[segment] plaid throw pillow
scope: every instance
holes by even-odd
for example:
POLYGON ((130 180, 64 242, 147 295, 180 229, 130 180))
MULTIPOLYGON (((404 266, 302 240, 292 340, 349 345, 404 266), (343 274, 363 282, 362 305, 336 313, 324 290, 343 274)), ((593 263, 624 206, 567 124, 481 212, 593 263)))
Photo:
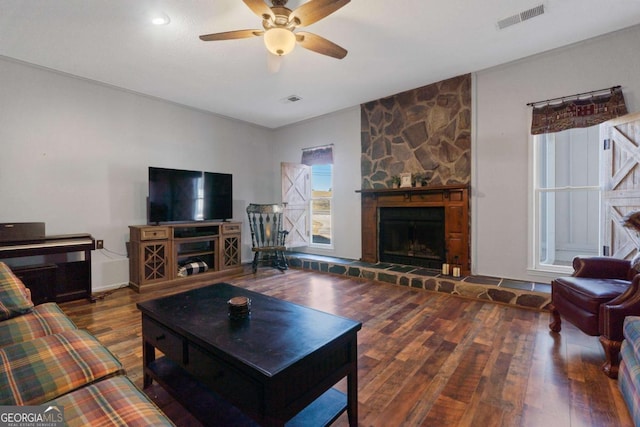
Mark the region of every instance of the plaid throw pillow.
POLYGON ((194 274, 205 272, 208 270, 208 265, 203 261, 193 261, 195 262, 190 262, 179 267, 177 276, 181 277, 185 277, 194 274))
POLYGON ((6 264, 0 262, 0 320, 5 320, 23 314, 30 312, 33 308, 33 303, 28 296, 29 294, 28 290, 25 286, 13 273, 6 264))

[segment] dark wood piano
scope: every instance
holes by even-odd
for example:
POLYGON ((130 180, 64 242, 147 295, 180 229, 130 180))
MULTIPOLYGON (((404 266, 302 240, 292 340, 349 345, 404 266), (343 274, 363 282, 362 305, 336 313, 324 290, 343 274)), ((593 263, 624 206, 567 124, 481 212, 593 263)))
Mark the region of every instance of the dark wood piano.
POLYGON ((68 235, 56 235, 33 239, 4 241, 0 241, 0 261, 5 262, 31 291, 33 303, 38 304, 50 301, 60 302, 85 298, 91 298, 91 251, 95 249, 95 239, 89 234, 72 234, 68 235))

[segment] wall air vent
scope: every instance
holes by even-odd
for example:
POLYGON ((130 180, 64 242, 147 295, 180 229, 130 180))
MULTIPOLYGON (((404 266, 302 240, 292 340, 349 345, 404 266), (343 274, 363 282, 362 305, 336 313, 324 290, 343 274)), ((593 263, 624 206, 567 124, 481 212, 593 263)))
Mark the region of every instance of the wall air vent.
POLYGON ((497 25, 500 30, 519 23, 530 19, 543 14, 544 12, 544 3, 511 16, 505 18, 498 21, 497 25))

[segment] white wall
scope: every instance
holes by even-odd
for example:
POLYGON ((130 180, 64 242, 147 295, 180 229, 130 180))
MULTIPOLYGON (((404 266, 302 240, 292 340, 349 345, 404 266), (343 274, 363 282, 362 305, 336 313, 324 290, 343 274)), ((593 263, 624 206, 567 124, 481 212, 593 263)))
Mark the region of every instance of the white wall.
MULTIPOLYGON (((244 221, 246 204, 273 192, 272 183, 279 172, 272 169, 272 151, 273 131, 151 98, 0 58, 0 222, 45 221, 47 234, 91 233, 96 239, 104 239, 106 248, 116 253, 93 251, 93 292, 128 283, 128 271, 125 243, 128 239, 128 225, 146 223, 147 167, 154 166, 232 173, 234 181, 234 219, 244 221)), ((244 233, 243 260, 251 259, 249 229, 244 233)))
MULTIPOLYGON (((276 156, 272 167, 280 171, 280 162, 300 163, 301 159, 302 149, 334 143, 334 160, 333 177, 334 209, 332 213, 333 239, 334 246, 333 250, 309 249, 305 251, 320 254, 356 259, 361 257, 361 230, 360 195, 354 191, 361 189, 361 180, 360 157, 361 153, 360 132, 360 106, 351 108, 275 130, 276 156)), ((278 191, 277 200, 282 201, 279 176, 272 182, 278 191)))
POLYGON ((526 103, 614 86, 621 84, 629 112, 637 112, 640 105, 640 57, 636 54, 640 43, 640 27, 636 26, 626 30, 476 73, 475 109, 472 190, 472 261, 474 274, 543 281, 555 275, 536 275, 526 270, 529 240, 528 213, 530 208, 529 171, 530 136, 529 132, 531 109, 526 103))

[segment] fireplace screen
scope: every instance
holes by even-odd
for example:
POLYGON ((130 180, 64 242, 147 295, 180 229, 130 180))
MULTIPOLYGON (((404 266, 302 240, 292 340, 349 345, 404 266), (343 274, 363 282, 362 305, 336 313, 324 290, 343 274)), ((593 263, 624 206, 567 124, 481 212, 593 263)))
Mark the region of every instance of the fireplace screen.
POLYGON ((391 262, 440 269, 445 258, 444 207, 401 208, 380 208, 379 223, 379 260, 383 262, 391 262))

